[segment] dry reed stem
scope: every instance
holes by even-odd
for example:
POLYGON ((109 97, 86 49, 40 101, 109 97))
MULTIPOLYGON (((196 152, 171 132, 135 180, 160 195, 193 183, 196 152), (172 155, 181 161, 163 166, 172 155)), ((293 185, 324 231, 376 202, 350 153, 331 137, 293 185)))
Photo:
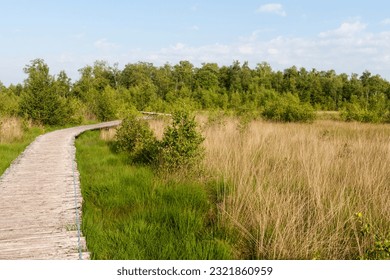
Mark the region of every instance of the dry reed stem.
POLYGON ((353 217, 356 212, 363 212, 380 233, 389 233, 390 202, 390 127, 386 125, 375 125, 326 121, 320 121, 313 124, 285 124, 269 123, 258 121, 250 123, 246 131, 239 131, 237 121, 231 120, 224 125, 214 125, 205 129, 205 145, 207 153, 205 163, 214 173, 216 177, 222 178, 225 183, 226 192, 225 201, 221 207, 223 220, 242 233, 242 243, 250 257, 273 259, 309 259, 314 258, 337 259, 350 259, 358 256, 353 217))
POLYGON ((158 140, 160 140, 162 139, 165 127, 168 125, 168 121, 171 119, 149 119, 148 122, 151 129, 154 133, 158 140))
POLYGON ((23 128, 21 120, 15 117, 11 117, 7 118, 4 118, 0 119, 0 143, 10 143, 14 141, 22 139, 24 133, 23 132, 23 128))
MULTIPOLYGON (((206 156, 204 164, 214 178, 222 181, 224 185, 224 199, 219 205, 220 221, 240 235, 242 240, 237 244, 238 258, 280 259, 350 259, 362 257, 368 246, 372 246, 372 242, 360 240, 359 230, 354 214, 361 211, 377 233, 383 236, 390 234, 390 126, 342 122, 325 120, 318 121, 311 124, 287 124, 252 121, 245 130, 237 119, 226 118, 222 121, 208 123, 203 116, 197 118, 201 125, 205 139, 206 156)), ((159 121, 150 121, 151 127, 161 136, 166 123, 159 121)))
POLYGON ((105 128, 100 130, 100 139, 102 139, 104 141, 113 141, 115 138, 116 133, 117 129, 116 127, 111 127, 109 128, 105 128))

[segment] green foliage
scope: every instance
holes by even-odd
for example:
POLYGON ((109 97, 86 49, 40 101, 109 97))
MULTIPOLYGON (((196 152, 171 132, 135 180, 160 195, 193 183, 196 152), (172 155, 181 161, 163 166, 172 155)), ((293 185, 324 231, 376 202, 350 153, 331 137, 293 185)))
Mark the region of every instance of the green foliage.
POLYGON ((350 121, 369 122, 373 123, 386 122, 390 122, 390 104, 388 99, 387 101, 385 97, 382 93, 382 95, 372 96, 368 100, 364 97, 358 98, 354 95, 351 99, 351 103, 347 103, 341 112, 341 116, 343 120, 350 121))
POLYGON ((187 111, 179 110, 172 114, 172 124, 165 129, 162 140, 160 144, 159 165, 164 171, 190 170, 198 164, 204 155, 204 150, 201 145, 204 140, 203 136, 197 130, 197 125, 194 117, 190 115, 187 111))
POLYGON ((157 91, 156 87, 151 83, 146 83, 139 85, 130 87, 129 92, 131 96, 131 101, 135 106, 138 110, 147 110, 148 107, 153 106, 153 103, 156 101, 157 97, 156 93, 157 91))
POLYGON ((70 97, 72 84, 71 86, 71 80, 64 71, 61 71, 58 75, 56 80, 55 81, 53 86, 56 93, 58 95, 62 97, 66 98, 70 97))
POLYGON ((314 120, 315 116, 313 108, 307 103, 301 104, 298 97, 289 93, 282 96, 277 96, 273 99, 266 101, 262 115, 265 119, 282 122, 308 122, 314 120))
POLYGON ((69 114, 68 123, 74 125, 80 124, 86 121, 85 117, 86 117, 88 109, 87 108, 86 104, 81 101, 80 99, 74 97, 70 97, 66 99, 67 104, 66 105, 69 114))
POLYGON ((360 252, 360 259, 379 260, 387 259, 388 261, 390 258, 390 233, 381 234, 378 229, 375 229, 374 227, 362 213, 359 212, 355 214, 355 220, 357 233, 356 236, 357 241, 360 252))
POLYGON ((349 103, 351 104, 346 104, 345 108, 341 111, 341 116, 343 120, 349 121, 370 122, 378 122, 379 120, 379 116, 374 112, 370 111, 366 108, 362 108, 359 104, 353 103, 349 103))
POLYGON ((204 63, 199 69, 188 61, 181 61, 175 65, 166 64, 160 68, 146 62, 140 62, 126 65, 123 70, 119 70, 117 65, 111 66, 106 62, 98 61, 79 70, 80 79, 73 84, 64 71, 55 76, 50 76, 48 66, 40 59, 36 59, 24 69, 28 77, 23 85, 11 85, 8 89, 1 85, 2 102, 0 102, 0 112, 4 115, 14 115, 16 110, 22 115, 45 124, 56 124, 74 123, 75 115, 90 119, 109 120, 120 117, 130 108, 146 111, 171 112, 185 103, 193 110, 233 110, 237 115, 249 114, 258 114, 263 109, 265 119, 281 121, 307 121, 313 118, 311 106, 319 110, 343 111, 344 119, 366 122, 390 122, 390 83, 379 76, 366 71, 360 76, 353 74, 349 76, 343 73, 338 75, 334 70, 325 71, 309 70, 293 66, 282 71, 275 71, 265 62, 258 64, 255 69, 251 69, 248 62, 235 61, 229 66, 219 66, 215 63, 204 63), (75 112, 79 106, 69 106, 68 98, 76 99, 82 103, 82 113, 75 112), (301 100, 297 103, 294 98, 287 97, 289 92, 301 100), (272 99, 267 97, 271 91, 272 99))
POLYGON ((19 110, 19 103, 20 98, 16 95, 12 93, 13 92, 4 88, 0 90, 0 117, 3 116, 15 116, 18 114, 19 110))
POLYGON ((25 82, 25 90, 21 97, 20 109, 22 115, 43 124, 54 125, 62 125, 67 123, 70 114, 66 99, 55 92, 55 79, 49 73, 49 67, 40 59, 35 59, 24 69, 28 77, 25 82))
POLYGON ((148 164, 155 162, 157 156, 158 148, 158 143, 153 133, 149 127, 148 123, 138 115, 134 114, 131 114, 124 119, 120 127, 117 131, 116 136, 116 146, 119 151, 125 151, 130 157, 134 162, 148 164))
POLYGON ((99 120, 103 121, 107 121, 115 119, 117 114, 118 102, 117 95, 116 91, 109 86, 107 86, 104 90, 104 91, 97 95, 95 99, 96 105, 95 110, 95 114, 99 120))
POLYGON ((138 115, 133 114, 125 118, 122 123, 116 134, 116 146, 119 151, 125 151, 130 157, 135 162, 147 164, 151 164, 161 171, 166 173, 180 171, 191 171, 202 159, 204 151, 201 145, 204 139, 201 134, 197 130, 197 125, 194 118, 187 111, 181 110, 175 112, 172 116, 172 124, 165 129, 162 140, 158 141, 149 127, 148 123, 138 115))
POLYGON ((195 78, 196 87, 206 90, 214 90, 218 89, 219 85, 218 76, 219 68, 217 64, 213 63, 203 63, 201 68, 196 71, 195 78))
POLYGON ((138 259, 145 260, 150 259, 161 260, 176 259, 180 260, 189 259, 234 259, 233 247, 225 229, 214 221, 216 215, 209 189, 213 187, 194 183, 178 183, 159 179, 148 166, 129 166, 126 154, 112 153, 109 144, 99 140, 99 132, 88 132, 83 134, 76 140, 78 167, 80 171, 81 187, 83 198, 83 231, 92 259, 138 259))

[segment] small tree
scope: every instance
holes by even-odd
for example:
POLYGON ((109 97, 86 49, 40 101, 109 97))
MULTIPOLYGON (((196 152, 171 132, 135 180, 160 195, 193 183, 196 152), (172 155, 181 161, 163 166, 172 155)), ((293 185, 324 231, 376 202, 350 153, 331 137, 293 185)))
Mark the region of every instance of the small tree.
POLYGON ((180 110, 182 111, 176 111, 172 116, 172 124, 165 129, 162 141, 161 141, 159 149, 159 167, 166 171, 173 171, 189 169, 193 168, 202 158, 204 154, 204 150, 201 145, 204 140, 203 136, 197 131, 197 125, 194 117, 191 117, 188 112, 180 110))
POLYGON ((96 94, 95 99, 95 114, 99 120, 104 121, 108 121, 116 118, 118 103, 117 99, 118 97, 115 90, 109 86, 107 86, 104 90, 103 92, 99 93, 96 94))
POLYGON ((36 59, 31 62, 31 65, 27 65, 24 70, 28 77, 25 81, 25 90, 22 96, 20 107, 21 114, 41 123, 52 125, 57 125, 66 123, 70 113, 66 105, 66 99, 57 94, 54 86, 55 82, 54 77, 49 74, 49 68, 42 59, 36 59))
POLYGON ((127 152, 130 156, 133 161, 139 163, 149 164, 155 161, 158 150, 158 142, 150 128, 147 122, 135 114, 131 114, 123 120, 121 125, 116 134, 116 145, 118 150, 127 152))
POLYGON ((168 173, 183 170, 189 171, 203 158, 204 151, 201 145, 204 139, 197 130, 195 120, 185 111, 178 111, 172 115, 172 124, 165 129, 162 141, 158 141, 151 130, 147 122, 136 114, 131 114, 122 121, 121 127, 117 130, 116 137, 116 146, 118 150, 128 153, 133 162, 153 165, 160 171, 168 173))

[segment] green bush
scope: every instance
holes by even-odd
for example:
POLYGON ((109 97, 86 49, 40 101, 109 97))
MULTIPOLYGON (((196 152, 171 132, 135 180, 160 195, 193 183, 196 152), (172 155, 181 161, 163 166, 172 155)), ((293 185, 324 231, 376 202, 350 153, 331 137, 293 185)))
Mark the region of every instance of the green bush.
POLYGON ((28 77, 25 81, 24 91, 21 96, 20 107, 20 114, 33 120, 43 124, 54 125, 65 125, 72 114, 65 98, 56 92, 55 82, 55 78, 49 74, 49 67, 40 59, 36 59, 31 62, 31 65, 27 65, 24 70, 28 77))
POLYGON ((103 121, 107 121, 115 119, 117 114, 118 102, 118 97, 120 96, 117 96, 116 91, 109 86, 107 86, 104 90, 104 91, 98 94, 95 98, 96 106, 95 110, 95 114, 99 120, 103 121))
POLYGON ((172 124, 165 129, 162 141, 157 141, 147 122, 139 116, 135 114, 130 115, 124 119, 121 126, 116 133, 116 144, 117 150, 127 152, 134 162, 153 165, 162 172, 175 172, 179 170, 184 170, 188 171, 192 170, 203 157, 204 151, 201 145, 204 139, 197 130, 197 125, 193 116, 192 118, 187 111, 176 111, 172 116, 172 124))
POLYGON ((360 100, 354 97, 352 98, 351 103, 347 103, 341 112, 341 116, 343 120, 348 121, 355 121, 371 123, 390 122, 390 104, 386 101, 384 97, 379 96, 378 98, 371 98, 368 102, 364 100, 360 100))
POLYGON ((204 140, 201 134, 197 130, 197 124, 194 117, 190 115, 187 111, 181 110, 172 114, 172 124, 165 129, 159 149, 159 160, 158 164, 159 168, 165 171, 190 170, 201 160, 204 154, 204 150, 201 145, 204 140))
POLYGON ((149 164, 155 162, 156 157, 158 150, 158 142, 150 128, 146 120, 142 119, 137 114, 131 114, 123 120, 121 125, 116 134, 116 146, 119 151, 124 151, 128 153, 133 161, 137 163, 149 164))
POLYGON ((370 122, 375 122, 375 123, 380 121, 380 117, 376 113, 375 111, 370 111, 366 109, 361 107, 359 104, 351 103, 345 106, 345 107, 341 112, 341 116, 343 120, 348 121, 370 122))
POLYGON ((70 97, 68 98, 67 99, 67 107, 69 111, 69 117, 67 121, 67 123, 74 125, 76 125, 80 124, 84 122, 88 114, 88 110, 87 105, 80 100, 80 99, 74 97, 70 97))
POLYGON ((311 105, 305 103, 301 103, 298 97, 289 93, 282 96, 275 96, 270 100, 266 101, 262 115, 265 119, 270 120, 282 122, 307 122, 311 121, 315 119, 315 115, 314 110, 311 105))
POLYGON ((65 98, 58 96, 51 92, 45 91, 39 94, 28 92, 22 95, 21 99, 20 108, 20 112, 22 116, 27 117, 33 120, 46 125, 62 125, 66 124, 69 118, 69 107, 66 107, 67 103, 65 98))
POLYGON ((0 89, 0 101, 1 99, 0 106, 0 116, 16 116, 19 110, 19 97, 10 92, 4 91, 3 93, 0 89))

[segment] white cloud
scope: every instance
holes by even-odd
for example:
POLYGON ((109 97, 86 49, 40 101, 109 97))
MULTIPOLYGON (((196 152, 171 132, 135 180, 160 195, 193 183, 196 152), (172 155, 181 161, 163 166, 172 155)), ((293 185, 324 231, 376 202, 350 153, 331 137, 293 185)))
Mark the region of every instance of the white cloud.
POLYGON ((108 41, 105 37, 94 42, 94 47, 100 50, 105 51, 109 51, 114 50, 119 48, 119 45, 116 44, 108 41))
POLYGON ((258 13, 270 13, 274 14, 285 17, 287 14, 284 9, 282 4, 276 3, 270 3, 261 6, 255 11, 258 13))
POLYGON ((268 48, 267 52, 271 55, 275 55, 279 54, 279 53, 278 49, 274 48, 270 47, 272 48, 268 48))
POLYGON ((390 25, 390 18, 387 18, 383 20, 382 19, 381 24, 386 25, 390 25))
POLYGON ((199 27, 197 25, 193 25, 191 28, 191 30, 195 31, 199 31, 199 27))
POLYGON ((352 36, 357 33, 361 32, 365 30, 367 25, 357 20, 358 21, 348 22, 344 22, 336 29, 323 32, 322 32, 318 35, 323 38, 330 37, 339 37, 352 36))
MULTIPOLYGON (((229 65, 235 60, 248 61, 253 68, 259 62, 266 61, 276 70, 282 70, 293 65, 307 69, 328 70, 333 69, 340 73, 361 73, 367 69, 374 73, 378 73, 390 81, 390 31, 384 32, 374 32, 368 29, 365 23, 359 20, 340 23, 339 27, 332 30, 328 30, 309 37, 279 36, 269 39, 263 39, 270 36, 261 36, 262 32, 269 32, 265 30, 255 30, 244 37, 237 38, 235 42, 221 44, 219 43, 200 45, 193 45, 186 42, 176 42, 163 48, 145 49, 141 47, 135 48, 127 48, 119 46, 105 39, 100 39, 95 42, 96 51, 83 55, 72 53, 59 54, 47 61, 53 73, 57 73, 63 68, 74 82, 80 77, 77 70, 88 64, 92 65, 95 60, 107 60, 110 64, 118 62, 122 65, 144 61, 150 62, 158 66, 167 63, 174 64, 182 60, 190 60, 195 66, 200 66, 202 62, 215 62, 221 65, 229 65)), ((21 57, 18 62, 13 61, 0 66, 0 70, 9 67, 13 71, 16 66, 19 67, 14 72, 21 73, 17 81, 21 81, 25 78, 20 70, 30 57, 21 57)), ((3 83, 5 79, 14 82, 9 76, 7 70, 3 70, 3 83)))
POLYGON ((238 46, 238 49, 240 54, 249 55, 253 54, 254 52, 253 46, 250 44, 244 44, 246 45, 242 45, 238 46))
POLYGON ((171 47, 173 50, 178 51, 182 50, 186 47, 185 44, 178 42, 180 43, 178 43, 171 47))
POLYGON ((366 24, 359 21, 342 23, 336 29, 319 33, 318 36, 306 37, 293 37, 279 36, 269 40, 263 40, 256 30, 245 37, 237 38, 236 42, 229 44, 215 44, 196 46, 180 43, 149 53, 140 53, 140 60, 145 59, 158 65, 168 62, 175 63, 181 60, 190 60, 194 65, 199 65, 203 62, 215 62, 221 65, 229 65, 235 60, 250 62, 252 66, 262 61, 267 61, 276 69, 284 69, 293 65, 309 69, 328 70, 333 69, 340 73, 361 73, 368 68, 372 73, 377 73, 390 80, 390 57, 388 53, 390 46, 390 32, 369 32, 366 28, 366 24))

